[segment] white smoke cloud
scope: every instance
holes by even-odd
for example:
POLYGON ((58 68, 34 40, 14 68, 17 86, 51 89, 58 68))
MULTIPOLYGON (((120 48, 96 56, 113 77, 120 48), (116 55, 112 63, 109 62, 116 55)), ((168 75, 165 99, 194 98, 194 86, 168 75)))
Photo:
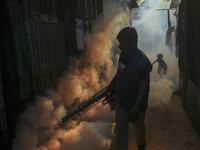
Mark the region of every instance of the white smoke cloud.
MULTIPOLYGON (((167 75, 160 78, 157 72, 157 63, 153 66, 153 70, 151 73, 151 85, 149 102, 151 107, 156 106, 162 103, 168 103, 174 90, 176 90, 178 85, 178 66, 177 59, 175 56, 175 48, 173 47, 170 49, 165 43, 165 37, 167 29, 168 29, 167 10, 162 10, 158 11, 155 9, 168 9, 171 1, 155 0, 148 0, 137 10, 133 10, 132 14, 133 18, 132 24, 138 32, 139 37, 138 42, 139 48, 145 52, 149 58, 151 62, 156 61, 158 53, 162 53, 164 57, 164 61, 166 62, 168 66, 167 75), (137 11, 139 18, 134 18, 135 11, 137 11)), ((174 24, 175 20, 172 16, 170 16, 171 20, 174 24)))

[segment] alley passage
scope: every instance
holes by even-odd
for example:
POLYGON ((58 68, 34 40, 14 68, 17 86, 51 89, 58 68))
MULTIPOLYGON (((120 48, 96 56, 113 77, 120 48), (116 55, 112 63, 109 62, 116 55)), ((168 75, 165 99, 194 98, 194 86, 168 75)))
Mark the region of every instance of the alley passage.
MULTIPOLYGON (((173 95, 169 104, 163 104, 153 108, 148 109, 147 115, 146 118, 146 128, 147 140, 148 144, 147 146, 147 150, 200 150, 200 139, 194 130, 193 126, 191 124, 187 115, 182 106, 181 98, 177 95, 173 95)), ((134 133, 132 125, 130 125, 130 133, 129 150, 137 150, 135 141, 134 137, 134 133)))

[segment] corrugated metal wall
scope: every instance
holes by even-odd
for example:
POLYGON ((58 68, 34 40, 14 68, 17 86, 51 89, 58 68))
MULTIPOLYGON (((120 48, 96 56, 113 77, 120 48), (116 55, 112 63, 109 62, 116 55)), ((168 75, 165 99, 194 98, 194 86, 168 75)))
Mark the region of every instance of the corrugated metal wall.
POLYGON ((189 1, 191 0, 186 0, 181 2, 180 7, 178 30, 179 59, 180 77, 180 91, 183 102, 183 105, 187 112, 198 134, 200 135, 200 80, 200 27, 200 1, 198 0, 189 1))
POLYGON ((25 0, 26 19, 28 19, 31 44, 32 54, 32 59, 33 63, 32 67, 37 90, 36 91, 37 94, 44 92, 44 90, 50 87, 55 86, 56 80, 66 68, 69 56, 75 56, 77 57, 83 52, 77 49, 76 32, 76 18, 83 20, 85 33, 91 28, 91 21, 97 17, 103 10, 103 0, 76 0, 72 1, 68 0, 30 0, 25 0), (83 10, 78 13, 77 10, 83 10))
POLYGON ((32 52, 32 58, 33 62, 32 63, 33 67, 34 78, 35 76, 37 87, 36 85, 38 91, 42 91, 42 87, 44 89, 51 87, 56 83, 51 79, 56 78, 60 75, 60 74, 66 68, 67 64, 67 51, 65 45, 65 40, 63 23, 52 24, 46 23, 36 22, 30 21, 30 32, 31 36, 32 52))
POLYGON ((84 24, 85 33, 86 32, 88 31, 91 32, 92 21, 103 12, 103 0, 78 0, 77 14, 77 18, 82 20, 84 24))
POLYGON ((191 2, 187 0, 182 2, 181 3, 180 7, 179 26, 179 44, 180 48, 179 49, 180 53, 179 60, 179 66, 181 70, 185 74, 196 84, 200 84, 200 77, 199 79, 200 73, 199 67, 200 63, 200 45, 199 47, 200 39, 200 35, 199 37, 200 31, 200 2, 199 0, 195 0, 191 2))
POLYGON ((32 68, 34 76, 36 90, 36 94, 42 93, 47 89, 51 87, 55 87, 56 83, 56 79, 63 73, 66 68, 68 64, 67 65, 67 60, 71 55, 75 56, 79 55, 77 50, 76 39, 76 27, 75 20, 76 16, 77 0, 73 1, 65 0, 56 0, 58 1, 50 0, 25 0, 25 9, 26 11, 25 16, 28 21, 29 25, 29 29, 31 44, 32 54, 32 68))
POLYGON ((29 104, 29 100, 33 101, 35 96, 42 94, 48 89, 56 86, 57 80, 67 68, 70 64, 67 63, 70 56, 79 57, 84 50, 79 50, 77 47, 77 24, 76 20, 78 19, 84 23, 84 33, 89 32, 92 20, 98 16, 103 10, 103 0, 4 0, 0 8, 7 13, 1 22, 6 23, 3 34, 1 34, 2 40, 4 44, 1 44, 1 49, 3 49, 0 54, 1 58, 3 58, 1 63, 3 67, 1 71, 2 82, 4 99, 6 108, 6 118, 1 116, 0 115, 0 120, 6 121, 8 126, 4 128, 8 130, 10 138, 13 138, 15 126, 17 124, 18 118, 27 106, 29 104), (77 13, 78 8, 83 11, 81 13, 77 13), (84 5, 78 5, 78 3, 84 3, 84 5))

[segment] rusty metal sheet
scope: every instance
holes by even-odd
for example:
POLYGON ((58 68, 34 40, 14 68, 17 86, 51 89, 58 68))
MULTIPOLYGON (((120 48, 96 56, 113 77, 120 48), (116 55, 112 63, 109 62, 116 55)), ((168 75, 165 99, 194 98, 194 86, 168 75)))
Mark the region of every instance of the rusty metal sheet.
POLYGON ((51 24, 35 22, 31 21, 33 22, 30 22, 30 30, 32 42, 33 58, 34 67, 34 71, 36 76, 42 74, 55 71, 58 70, 63 70, 66 66, 66 55, 65 42, 63 28, 63 24, 62 22, 57 24, 51 24))

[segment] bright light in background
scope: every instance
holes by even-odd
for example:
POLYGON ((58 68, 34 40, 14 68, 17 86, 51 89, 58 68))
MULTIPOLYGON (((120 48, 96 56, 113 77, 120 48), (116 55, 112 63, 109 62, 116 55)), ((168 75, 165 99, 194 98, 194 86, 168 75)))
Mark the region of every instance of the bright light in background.
MULTIPOLYGON (((162 53, 165 61, 168 65, 167 76, 163 76, 163 78, 159 78, 157 71, 157 64, 153 65, 153 70, 151 74, 151 78, 150 101, 150 106, 158 105, 161 103, 168 103, 174 90, 176 90, 178 83, 178 60, 175 56, 175 48, 174 46, 171 48, 165 44, 166 39, 165 38, 168 27, 168 21, 167 10, 156 11, 156 9, 168 9, 171 1, 155 0, 148 0, 139 8, 133 9, 132 12, 133 19, 132 22, 132 26, 134 26, 138 32, 139 37, 138 42, 138 47, 145 52, 152 62, 157 59, 157 54, 162 53), (136 18, 134 14, 138 14, 136 18)), ((176 18, 172 15, 174 11, 170 11, 171 26, 176 24, 176 18)))

